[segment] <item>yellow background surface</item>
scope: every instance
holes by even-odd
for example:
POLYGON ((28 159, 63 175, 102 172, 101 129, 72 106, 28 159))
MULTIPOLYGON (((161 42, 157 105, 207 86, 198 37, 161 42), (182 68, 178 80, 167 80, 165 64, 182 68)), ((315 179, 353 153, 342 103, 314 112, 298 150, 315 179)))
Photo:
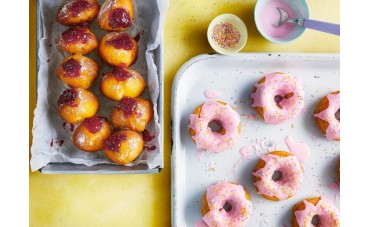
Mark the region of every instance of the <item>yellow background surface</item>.
MULTIPOLYGON (((30 226, 140 226, 155 226, 162 227, 171 225, 171 174, 170 165, 171 133, 170 129, 171 85, 177 71, 187 60, 199 54, 213 52, 207 41, 206 34, 207 26, 213 18, 222 13, 232 13, 240 17, 247 25, 249 36, 247 43, 242 52, 291 52, 314 53, 339 53, 340 47, 339 38, 335 36, 308 30, 297 40, 288 44, 273 44, 264 39, 258 32, 254 23, 253 12, 256 0, 171 0, 166 19, 164 30, 164 92, 165 100, 164 119, 165 167, 161 173, 154 175, 45 175, 35 172, 29 174, 30 181, 29 190, 30 226)), ((32 139, 32 126, 33 114, 36 102, 36 0, 30 0, 30 109, 29 113, 30 125, 30 147, 32 139)), ((339 23, 339 0, 309 0, 311 18, 335 23, 339 23)))

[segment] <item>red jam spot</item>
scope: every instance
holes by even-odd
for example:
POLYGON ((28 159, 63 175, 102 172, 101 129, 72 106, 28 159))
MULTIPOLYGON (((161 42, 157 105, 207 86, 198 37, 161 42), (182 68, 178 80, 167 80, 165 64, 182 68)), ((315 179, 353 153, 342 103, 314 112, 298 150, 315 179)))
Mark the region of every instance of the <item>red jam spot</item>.
POLYGON ((144 146, 144 150, 145 149, 149 151, 154 151, 156 148, 156 146, 150 146, 152 147, 147 146, 144 146))
POLYGON ((133 39, 137 42, 139 42, 141 33, 140 31, 133 39))
POLYGON ((149 132, 150 131, 144 130, 142 133, 143 139, 145 143, 148 142, 152 141, 155 137, 154 134, 152 137, 149 132))
POLYGON ((70 123, 70 131, 73 132, 74 130, 74 124, 70 123))
POLYGON ((64 140, 59 140, 58 143, 61 148, 62 144, 63 146, 64 140))
POLYGON ((79 42, 83 43, 87 43, 89 35, 87 32, 88 29, 84 27, 78 26, 76 26, 69 29, 62 33, 62 39, 67 43, 75 43, 79 42))
POLYGON ((137 102, 136 99, 131 98, 127 97, 123 97, 119 104, 117 106, 118 109, 122 110, 125 116, 131 116, 135 111, 136 106, 137 102))
POLYGON ((93 116, 95 117, 88 118, 84 120, 82 124, 87 128, 89 132, 94 134, 98 132, 99 132, 102 127, 102 126, 104 119, 103 117, 97 116, 93 116))
POLYGON ((53 147, 54 140, 52 139, 50 143, 50 147, 53 147))
POLYGON ((47 62, 49 63, 50 62, 50 58, 46 60, 48 61, 47 62))
POLYGON ((62 95, 59 97, 58 102, 58 106, 64 104, 71 106, 73 106, 74 102, 78 96, 78 94, 76 90, 72 88, 73 89, 68 89, 64 91, 62 95))
POLYGON ((125 9, 121 8, 116 8, 111 11, 109 17, 109 26, 113 28, 126 28, 131 26, 132 24, 129 14, 125 9))
POLYGON ((119 81, 122 81, 127 79, 131 77, 131 74, 126 70, 125 69, 116 67, 112 72, 113 76, 119 81))
POLYGON ((68 123, 64 122, 62 125, 64 130, 65 128, 66 130, 66 124, 68 123))
POLYGON ((78 0, 73 3, 72 4, 69 9, 72 15, 72 16, 76 17, 82 12, 87 9, 91 7, 91 5, 88 1, 82 0, 78 0))
POLYGON ((125 135, 119 134, 115 134, 111 136, 105 141, 105 147, 110 150, 112 151, 119 152, 119 147, 120 149, 121 143, 122 141, 126 140, 127 136, 125 135))
POLYGON ((81 67, 82 67, 79 61, 78 61, 73 58, 70 59, 62 64, 62 68, 65 73, 64 75, 67 77, 79 77, 80 75, 81 67))
POLYGON ((123 34, 118 37, 114 39, 107 42, 107 43, 112 45, 117 49, 121 49, 130 50, 132 49, 134 45, 132 41, 130 36, 126 34, 123 34))

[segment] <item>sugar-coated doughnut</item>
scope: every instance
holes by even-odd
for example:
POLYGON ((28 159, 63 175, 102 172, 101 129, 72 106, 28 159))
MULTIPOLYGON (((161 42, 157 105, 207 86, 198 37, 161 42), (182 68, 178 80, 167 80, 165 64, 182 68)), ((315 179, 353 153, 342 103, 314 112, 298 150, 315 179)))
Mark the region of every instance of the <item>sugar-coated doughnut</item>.
POLYGON ((120 101, 124 96, 134 98, 139 96, 142 94, 146 87, 144 78, 136 71, 131 69, 127 69, 116 67, 113 71, 108 73, 104 75, 100 82, 100 89, 103 95, 111 100, 120 101))
POLYGON ((290 153, 285 151, 272 151, 262 156, 256 166, 253 173, 254 179, 254 184, 256 188, 258 193, 262 195, 264 198, 275 201, 284 200, 288 199, 296 194, 302 184, 303 180, 303 171, 299 161, 297 157, 290 153))
POLYGON ((57 16, 56 18, 59 23, 63 25, 68 26, 84 22, 90 22, 94 20, 98 14, 100 8, 99 3, 95 0, 65 0, 59 8, 57 12, 57 16))
POLYGON ((98 16, 98 23, 100 27, 104 30, 111 31, 123 31, 128 29, 132 26, 134 17, 134 8, 132 0, 106 0, 102 6, 98 16))
POLYGON ((237 227, 241 227, 245 226, 252 214, 253 208, 250 199, 249 195, 245 189, 240 185, 234 183, 220 182, 216 184, 208 187, 206 192, 203 197, 202 202, 202 206, 201 210, 204 222, 210 227, 230 226, 237 227))
POLYGON ((226 103, 218 101, 209 100, 196 108, 192 114, 190 115, 189 132, 193 140, 199 149, 203 149, 207 151, 214 152, 220 152, 232 148, 237 141, 239 137, 240 127, 241 123, 239 114, 230 106, 226 103), (210 125, 211 122, 215 123, 221 127, 218 131, 213 131, 210 125))
POLYGON ((95 152, 103 149, 105 141, 113 132, 113 127, 106 118, 98 116, 94 116, 89 118, 84 119, 80 125, 75 129, 73 136, 73 142, 78 149, 88 152, 95 152))
POLYGON ((70 28, 63 32, 57 41, 57 44, 60 49, 69 53, 74 54, 80 53, 81 54, 87 54, 91 52, 97 48, 98 46, 98 41, 96 37, 90 30, 87 26, 82 26, 78 25, 70 28))
POLYGON ((324 135, 330 140, 334 140, 339 141, 340 139, 340 91, 336 91, 329 94, 320 100, 316 108, 315 113, 315 120, 319 128, 324 135))
POLYGON ((251 95, 252 101, 252 107, 254 107, 261 118, 268 124, 279 124, 294 118, 303 110, 304 104, 304 93, 300 78, 298 77, 294 77, 288 74, 279 72, 275 72, 264 76, 255 86, 251 95))
POLYGON ((153 118, 153 107, 152 103, 148 100, 142 98, 136 97, 138 98, 123 97, 119 104, 114 107, 112 114, 112 123, 116 129, 129 129, 134 131, 141 132, 145 130, 145 128, 153 118))
POLYGON ((64 91, 62 95, 58 98, 58 111, 60 116, 67 122, 74 124, 80 123, 83 119, 88 118, 94 116, 97 112, 99 108, 99 103, 98 98, 94 94, 87 90, 80 88, 72 88, 64 91))
POLYGON ((309 198, 300 202, 293 207, 292 227, 306 227, 313 226, 334 227, 340 227, 340 221, 339 212, 333 202, 323 196, 319 197, 309 198))
POLYGON ((57 68, 57 76, 65 83, 71 87, 77 87, 86 89, 90 87, 93 82, 97 77, 99 72, 99 66, 91 59, 80 54, 77 54, 66 58, 61 62, 57 68))
POLYGON ((113 66, 118 66, 127 68, 128 67, 135 62, 138 56, 138 44, 129 34, 120 32, 113 32, 105 35, 102 39, 99 46, 99 56, 104 62, 113 66))
POLYGON ((111 135, 105 142, 104 147, 104 155, 117 164, 124 165, 130 163, 136 159, 142 152, 144 147, 144 142, 142 136, 136 132, 129 130, 120 130, 111 135))

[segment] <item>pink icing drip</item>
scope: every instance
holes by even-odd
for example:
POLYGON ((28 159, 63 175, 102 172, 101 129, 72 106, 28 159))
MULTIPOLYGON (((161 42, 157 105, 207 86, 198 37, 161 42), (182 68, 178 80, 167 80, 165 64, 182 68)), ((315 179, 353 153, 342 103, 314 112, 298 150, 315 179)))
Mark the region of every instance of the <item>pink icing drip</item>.
POLYGON ((303 173, 300 164, 298 160, 295 156, 282 157, 272 154, 268 154, 261 157, 266 163, 264 167, 253 173, 253 175, 261 178, 262 179, 254 183, 258 190, 258 194, 263 194, 269 196, 274 196, 281 200, 287 199, 295 194, 300 187, 303 181, 303 173), (282 178, 275 182, 272 178, 273 174, 277 170, 282 173, 282 178))
POLYGON ((299 160, 301 162, 303 162, 307 160, 310 156, 310 152, 308 146, 303 142, 299 143, 295 142, 291 136, 287 136, 285 139, 285 142, 289 149, 291 153, 295 155, 299 160))
POLYGON ((330 183, 328 187, 332 190, 334 191, 338 191, 340 187, 338 182, 333 181, 333 182, 330 183))
POLYGON ((241 155, 241 159, 243 160, 247 160, 249 159, 249 155, 250 151, 249 146, 244 146, 246 147, 242 147, 239 151, 240 155, 241 155))
POLYGON ((204 91, 204 96, 209 99, 213 99, 218 98, 220 97, 220 93, 218 91, 210 89, 208 89, 204 91))
POLYGON ((284 122, 293 118, 299 114, 302 111, 304 103, 303 99, 304 93, 303 89, 301 85, 301 79, 298 77, 294 77, 288 74, 271 73, 265 76, 265 80, 263 83, 255 85, 256 89, 255 93, 250 94, 254 101, 253 102, 252 107, 262 107, 264 112, 264 119, 266 123, 271 124, 278 124, 284 122), (275 101, 275 96, 279 96, 284 97, 290 93, 294 93, 293 97, 287 98, 283 98, 278 104, 283 108, 281 109, 278 107, 275 101))
POLYGON ((326 137, 331 140, 338 139, 340 139, 340 121, 335 118, 335 114, 340 108, 340 93, 336 94, 331 94, 327 95, 328 101, 329 99, 329 104, 328 108, 315 115, 314 116, 330 123, 326 130, 326 137))
POLYGON ((205 224, 203 220, 199 220, 201 221, 197 221, 194 225, 194 227, 208 227, 206 223, 205 224))
POLYGON ((305 200, 303 202, 305 205, 305 209, 301 211, 297 211, 296 210, 295 215, 297 222, 300 227, 313 226, 311 223, 313 216, 318 215, 320 222, 320 227, 335 227, 340 226, 339 216, 339 212, 333 203, 329 200, 323 197, 321 197, 319 202, 316 205, 316 206, 305 200))
POLYGON ((217 102, 217 101, 210 100, 204 103, 200 114, 191 114, 189 127, 195 131, 195 135, 191 137, 196 141, 196 143, 198 148, 204 149, 211 152, 220 152, 231 148, 237 141, 239 137, 239 133, 238 129, 240 122, 240 117, 236 111, 232 109, 229 105, 224 105, 217 102), (218 120, 222 125, 226 132, 224 135, 212 131, 208 124, 214 120, 218 120))
POLYGON ((250 114, 246 117, 251 120, 256 120, 257 116, 256 118, 256 115, 253 113, 250 114))
POLYGON ((205 152, 201 150, 197 150, 196 155, 197 159, 198 158, 201 162, 203 157, 205 153, 205 152))
POLYGON ((242 186, 229 183, 221 182, 207 188, 207 198, 208 204, 210 211, 204 215, 203 220, 208 226, 244 226, 250 217, 252 212, 252 205, 251 201, 247 200, 245 196, 245 192, 242 186), (228 202, 231 206, 231 210, 228 212, 224 209, 224 205, 228 202))

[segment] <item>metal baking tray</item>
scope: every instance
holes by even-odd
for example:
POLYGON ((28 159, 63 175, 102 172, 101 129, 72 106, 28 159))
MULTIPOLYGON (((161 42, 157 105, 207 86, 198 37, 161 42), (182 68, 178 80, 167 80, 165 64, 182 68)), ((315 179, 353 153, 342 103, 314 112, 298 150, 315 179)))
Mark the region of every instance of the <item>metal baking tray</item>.
MULTIPOLYGON (((163 45, 163 31, 159 31, 162 33, 162 38, 158 47, 152 51, 153 53, 153 60, 157 68, 157 72, 159 77, 159 90, 160 90, 157 102, 157 108, 160 126, 159 141, 160 146, 159 147, 161 155, 161 164, 155 168, 150 169, 147 165, 141 164, 133 166, 122 166, 111 164, 101 164, 89 166, 67 162, 63 163, 55 163, 51 162, 39 170, 41 173, 48 174, 152 174, 159 173, 164 166, 163 153, 163 104, 164 100, 163 83, 163 56, 164 52, 163 45)), ((45 35, 41 13, 40 0, 37 0, 37 10, 36 33, 37 37, 36 50, 37 58, 36 77, 39 72, 40 61, 38 53, 39 53, 40 43, 41 38, 45 35)), ((159 7, 158 1, 148 1, 150 5, 148 9, 152 9, 153 16, 159 14, 159 7)), ((105 1, 99 0, 100 5, 105 1)))
POLYGON ((172 136, 173 140, 172 159, 172 226, 191 227, 202 219, 201 210, 202 197, 208 186, 220 181, 239 182, 250 194, 253 205, 253 215, 246 225, 251 226, 291 226, 291 208, 298 202, 308 197, 323 195, 332 200, 339 207, 339 192, 328 186, 337 181, 337 163, 339 156, 339 142, 329 141, 325 139, 315 124, 313 116, 314 109, 319 99, 331 92, 339 89, 340 58, 338 54, 243 53, 232 56, 210 55, 201 55, 193 58, 182 66, 175 78, 172 89, 172 136), (252 181, 252 171, 259 159, 258 155, 269 152, 264 148, 272 148, 276 145, 279 150, 289 150, 283 140, 289 135, 297 142, 304 141, 310 149, 311 157, 302 164, 304 171, 304 182, 297 194, 286 201, 275 202, 267 200, 257 193, 252 181), (238 143, 230 150, 219 153, 205 153, 201 159, 197 155, 197 149, 188 132, 189 117, 195 108, 207 100, 204 95, 205 89, 213 89, 220 93, 219 100, 229 103, 241 116, 241 132, 238 143), (254 85, 264 74, 276 71, 285 72, 301 77, 305 93, 305 109, 298 117, 281 125, 267 125, 258 116, 250 104, 250 95, 254 85), (241 160, 239 149, 246 146, 250 146, 250 160, 241 160), (260 153, 255 150, 253 146, 260 149, 260 153))

